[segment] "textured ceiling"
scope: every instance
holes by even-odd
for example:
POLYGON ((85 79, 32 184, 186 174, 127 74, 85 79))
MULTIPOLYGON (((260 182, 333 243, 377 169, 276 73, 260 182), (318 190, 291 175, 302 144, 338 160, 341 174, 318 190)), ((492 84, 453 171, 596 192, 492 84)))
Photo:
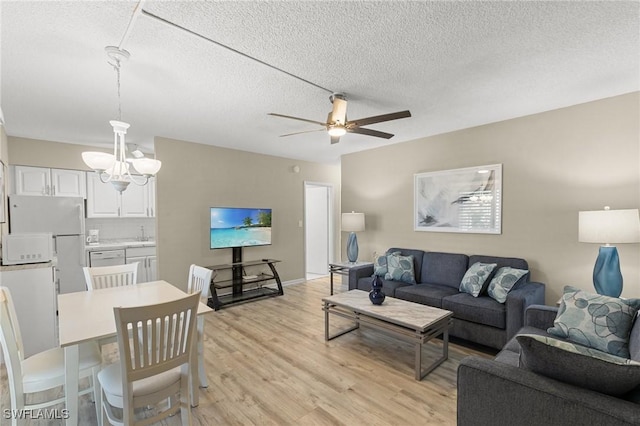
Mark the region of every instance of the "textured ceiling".
MULTIPOLYGON (((640 90, 640 2, 569 2, 267 1, 145 1, 142 9, 323 87, 319 88, 144 15, 138 17, 123 47, 132 53, 122 70, 122 119, 131 123, 127 140, 151 148, 154 135, 310 161, 334 162, 347 153, 502 120, 640 90), (314 129, 311 124, 267 116, 270 111, 324 122, 331 107, 328 90, 347 94, 349 119, 410 109, 414 117, 368 127, 395 134, 389 141, 350 133, 332 146, 325 131, 281 138, 281 134, 314 129)), ((0 6, 1 87, 0 100, 8 135, 66 142, 108 146, 113 138, 108 121, 117 117, 116 74, 106 62, 104 46, 120 44, 137 3, 126 1, 1 1, 0 6)))

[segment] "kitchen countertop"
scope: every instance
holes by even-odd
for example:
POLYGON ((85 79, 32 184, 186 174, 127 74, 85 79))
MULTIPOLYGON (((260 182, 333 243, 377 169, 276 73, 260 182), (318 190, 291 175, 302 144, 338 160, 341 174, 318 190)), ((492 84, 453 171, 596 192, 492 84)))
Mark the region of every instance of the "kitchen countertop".
POLYGON ((50 268, 57 265, 55 259, 54 261, 37 263, 28 264, 6 265, 0 265, 0 272, 4 272, 22 270, 34 269, 45 268, 50 268))
POLYGON ((97 244, 89 244, 85 245, 85 250, 90 251, 96 250, 115 249, 122 249, 134 247, 153 247, 157 245, 155 240, 146 241, 128 240, 105 240, 97 244))

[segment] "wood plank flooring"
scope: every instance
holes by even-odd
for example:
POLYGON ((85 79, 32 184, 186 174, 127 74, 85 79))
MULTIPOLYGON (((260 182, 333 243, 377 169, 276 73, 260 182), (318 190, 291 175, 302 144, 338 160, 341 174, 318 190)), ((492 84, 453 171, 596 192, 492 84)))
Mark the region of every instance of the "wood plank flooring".
MULTIPOLYGON (((285 295, 225 308, 206 316, 205 335, 206 368, 210 387, 200 390, 200 405, 192 410, 194 425, 450 425, 456 424, 456 370, 461 359, 472 354, 489 357, 494 355, 454 343, 449 345, 449 359, 421 381, 414 380, 414 351, 412 345, 372 329, 363 328, 330 341, 324 342, 324 316, 321 299, 329 293, 329 279, 324 278, 285 287, 285 295)), ((9 408, 7 372, 2 368, 0 374, 0 425, 9 423, 2 416, 3 410, 9 408)), ((80 406, 80 418, 83 425, 96 425, 95 408, 87 396, 82 398, 80 406)), ((441 352, 441 340, 434 340, 425 347, 423 357, 437 357, 441 352)), ((25 423, 30 426, 59 425, 60 421, 35 420, 25 423)), ((347 326, 346 320, 331 316, 331 325, 336 327, 347 326)), ((180 417, 176 416, 161 425, 180 425, 180 417)))

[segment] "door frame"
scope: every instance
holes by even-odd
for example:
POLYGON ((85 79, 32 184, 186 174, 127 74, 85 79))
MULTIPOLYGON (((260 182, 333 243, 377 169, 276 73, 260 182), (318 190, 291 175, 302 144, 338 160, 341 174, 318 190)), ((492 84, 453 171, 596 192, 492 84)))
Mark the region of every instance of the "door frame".
MULTIPOLYGON (((304 181, 303 190, 303 209, 304 217, 303 224, 304 264, 304 275, 306 280, 307 272, 307 225, 307 189, 313 187, 325 187, 327 190, 327 224, 328 222, 327 255, 328 263, 334 262, 335 256, 335 211, 334 213, 335 204, 334 200, 335 194, 335 184, 324 182, 304 181)), ((329 274, 328 269, 330 265, 327 265, 327 277, 329 274)))

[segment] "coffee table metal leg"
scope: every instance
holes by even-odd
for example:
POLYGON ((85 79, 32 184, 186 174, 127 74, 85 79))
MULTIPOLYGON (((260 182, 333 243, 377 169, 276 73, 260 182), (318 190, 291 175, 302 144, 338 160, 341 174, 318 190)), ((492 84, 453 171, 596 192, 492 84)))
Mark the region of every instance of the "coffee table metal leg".
POLYGON ((348 315, 339 311, 332 310, 331 305, 325 302, 323 309, 325 313, 325 341, 331 340, 335 338, 343 335, 359 328, 359 322, 356 314, 348 315), (349 328, 339 331, 331 336, 329 333, 329 315, 330 313, 350 319, 354 320, 355 324, 349 328))

